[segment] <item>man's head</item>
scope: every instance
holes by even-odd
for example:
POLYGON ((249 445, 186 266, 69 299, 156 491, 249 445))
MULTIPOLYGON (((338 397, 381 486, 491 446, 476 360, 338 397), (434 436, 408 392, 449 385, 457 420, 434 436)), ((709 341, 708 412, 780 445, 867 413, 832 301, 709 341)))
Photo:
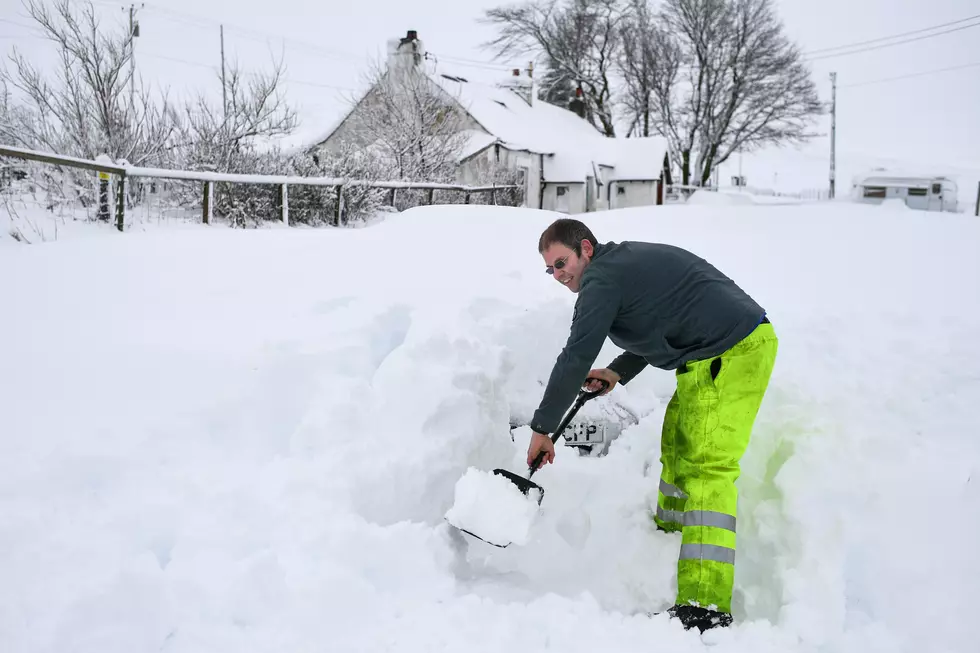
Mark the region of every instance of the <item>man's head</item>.
POLYGON ((588 227, 580 221, 568 218, 561 218, 552 223, 542 234, 539 240, 538 250, 544 259, 547 272, 574 293, 579 292, 582 276, 598 245, 597 240, 588 227))

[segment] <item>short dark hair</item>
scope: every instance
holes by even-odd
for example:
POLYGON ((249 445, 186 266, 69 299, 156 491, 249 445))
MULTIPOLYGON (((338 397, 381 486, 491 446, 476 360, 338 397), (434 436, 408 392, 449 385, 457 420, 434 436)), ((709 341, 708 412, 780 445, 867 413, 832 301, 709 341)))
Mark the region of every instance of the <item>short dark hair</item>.
POLYGON ((581 241, 588 240, 594 249, 598 247, 598 242, 589 228, 583 222, 569 218, 561 218, 554 221, 540 236, 538 247, 539 254, 543 252, 553 244, 560 243, 573 250, 577 255, 581 255, 581 241))

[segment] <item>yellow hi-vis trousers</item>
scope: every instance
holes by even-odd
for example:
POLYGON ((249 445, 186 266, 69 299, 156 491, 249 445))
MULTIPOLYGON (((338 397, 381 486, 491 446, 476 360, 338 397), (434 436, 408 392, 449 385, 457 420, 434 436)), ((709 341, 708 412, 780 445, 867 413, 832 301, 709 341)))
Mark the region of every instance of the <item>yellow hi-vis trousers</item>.
POLYGON ((747 447, 752 429, 775 363, 778 341, 772 326, 767 320, 731 349, 717 357, 688 363, 676 371, 677 388, 668 405, 663 424, 661 450, 662 470, 655 521, 663 530, 683 532, 677 570, 678 575, 676 605, 694 605, 730 613, 734 578, 737 491, 735 484, 740 472, 740 460, 747 447))

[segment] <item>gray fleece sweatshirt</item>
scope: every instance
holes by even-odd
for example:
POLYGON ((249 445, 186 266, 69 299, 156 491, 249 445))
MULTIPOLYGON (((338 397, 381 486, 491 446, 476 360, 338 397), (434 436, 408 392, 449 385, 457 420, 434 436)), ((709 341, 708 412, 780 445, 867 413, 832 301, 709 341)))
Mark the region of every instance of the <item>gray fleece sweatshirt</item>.
POLYGON ((666 244, 626 241, 600 244, 583 274, 567 341, 556 361, 542 399, 529 424, 535 432, 551 434, 583 385, 607 336, 624 351, 607 366, 622 376, 620 383, 626 384, 648 365, 667 370, 676 369, 686 362, 714 357, 729 349, 757 327, 765 314, 764 309, 730 279, 705 260, 681 248, 666 244))

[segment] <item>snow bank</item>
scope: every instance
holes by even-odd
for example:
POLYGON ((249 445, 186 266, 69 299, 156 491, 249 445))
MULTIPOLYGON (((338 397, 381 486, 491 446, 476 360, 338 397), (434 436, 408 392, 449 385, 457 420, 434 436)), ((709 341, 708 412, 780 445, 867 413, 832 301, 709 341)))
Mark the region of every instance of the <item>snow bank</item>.
POLYGON ((914 209, 909 208, 905 200, 900 198, 890 198, 884 200, 877 205, 881 210, 888 211, 898 211, 902 212, 914 210, 914 209))
POLYGON ((526 544, 529 532, 538 509, 537 501, 541 493, 533 489, 526 495, 512 482, 504 476, 471 468, 456 483, 454 503, 445 516, 452 525, 495 545, 502 546, 511 543, 521 545, 526 544))
POLYGON ((698 206, 730 206, 749 205, 754 204, 752 197, 747 194, 715 191, 699 190, 693 193, 688 199, 686 204, 698 206))
MULTIPOLYGON (((0 256, 0 338, 6 345, 0 365, 0 637, 5 651, 52 652, 380 650, 423 651, 702 651, 705 642, 721 653, 973 651, 977 640, 971 610, 980 564, 968 543, 980 541, 980 443, 977 439, 980 386, 973 362, 980 356, 980 260, 974 255, 980 224, 973 217, 883 214, 877 207, 834 203, 786 207, 655 207, 586 215, 601 240, 648 239, 688 246, 729 273, 767 308, 781 341, 779 359, 740 477, 734 628, 700 637, 659 615, 673 600, 679 536, 655 531, 648 516, 659 485, 659 425, 675 382, 670 373, 647 369, 633 383, 583 406, 582 415, 626 408, 638 418, 601 458, 582 458, 559 445, 555 462, 533 475, 547 493, 523 544, 500 549, 456 532, 445 521, 469 468, 525 470, 529 428, 509 429, 509 418, 532 412, 566 336, 575 296, 546 276, 535 243, 552 213, 480 206, 439 206, 408 210, 368 229, 238 231, 210 228, 120 234, 5 249, 0 256)), ((607 363, 618 351, 607 343, 596 362, 607 363)))

